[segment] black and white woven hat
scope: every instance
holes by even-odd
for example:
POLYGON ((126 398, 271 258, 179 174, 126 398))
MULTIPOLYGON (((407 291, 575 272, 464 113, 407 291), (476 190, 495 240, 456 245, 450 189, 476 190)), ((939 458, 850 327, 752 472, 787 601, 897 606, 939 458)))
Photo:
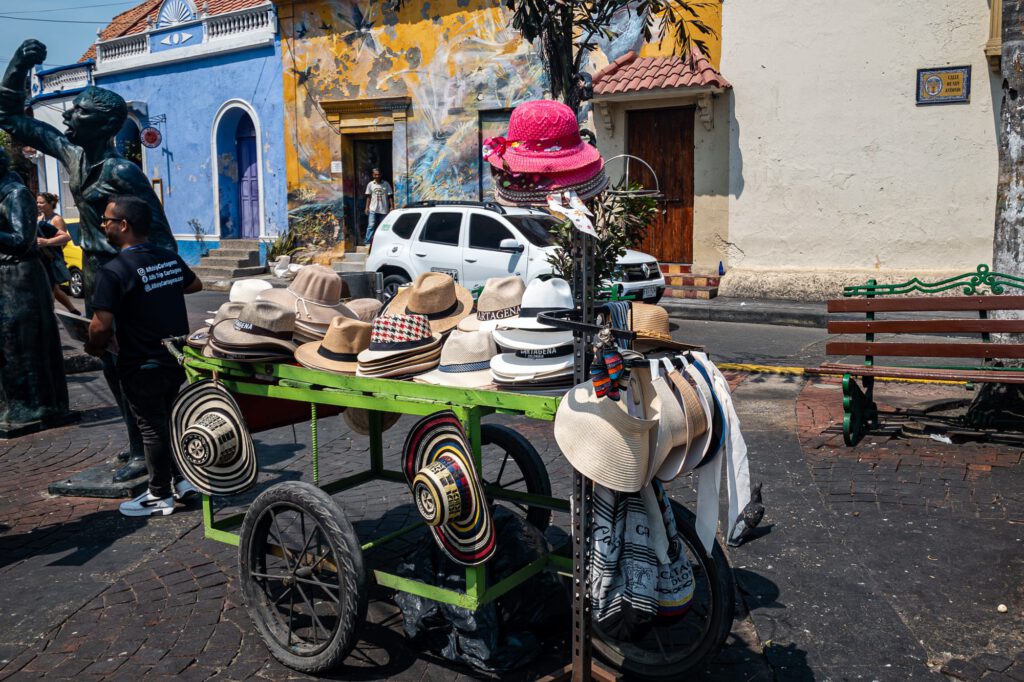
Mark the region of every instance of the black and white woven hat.
POLYGON ((190 385, 180 392, 171 409, 171 445, 175 461, 182 475, 202 493, 210 495, 234 495, 249 489, 257 481, 258 469, 253 442, 238 405, 228 391, 217 382, 205 380, 190 385))

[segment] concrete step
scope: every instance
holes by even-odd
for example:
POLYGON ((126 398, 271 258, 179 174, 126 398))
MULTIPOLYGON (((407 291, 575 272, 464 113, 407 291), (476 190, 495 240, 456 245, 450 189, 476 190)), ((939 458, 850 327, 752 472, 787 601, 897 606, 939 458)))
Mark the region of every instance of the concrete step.
POLYGON ((680 287, 667 287, 664 294, 665 297, 673 298, 709 300, 718 296, 718 286, 682 286, 680 287))
POLYGON ((345 253, 344 257, 338 260, 351 263, 363 263, 367 260, 368 254, 364 252, 360 253, 359 252, 355 253, 349 252, 345 253))
POLYGON ((259 250, 261 241, 257 239, 223 239, 219 242, 220 248, 234 249, 259 250))
POLYGON ((200 265, 196 267, 192 268, 196 275, 205 281, 208 279, 229 279, 243 277, 250 277, 266 273, 266 266, 232 267, 224 267, 200 265))
POLYGON ((357 246, 356 249, 355 253, 360 254, 368 254, 370 250, 370 246, 357 246))
POLYGON ((710 286, 715 287, 719 286, 721 278, 717 275, 710 275, 694 274, 664 274, 667 286, 681 287, 688 286, 710 286))
POLYGON ((660 262, 659 265, 663 274, 686 274, 692 272, 692 264, 668 263, 660 262))
POLYGON ((260 253, 258 249, 244 249, 227 247, 229 248, 210 249, 209 255, 216 257, 225 257, 243 259, 248 259, 253 258, 258 259, 260 253))
POLYGON ((331 267, 337 272, 365 272, 365 264, 362 262, 350 262, 346 260, 334 260, 331 267))
POLYGON ((250 267, 259 265, 258 259, 254 259, 250 257, 240 258, 225 257, 217 252, 212 252, 209 256, 201 258, 200 266, 207 267, 226 267, 233 268, 250 267))

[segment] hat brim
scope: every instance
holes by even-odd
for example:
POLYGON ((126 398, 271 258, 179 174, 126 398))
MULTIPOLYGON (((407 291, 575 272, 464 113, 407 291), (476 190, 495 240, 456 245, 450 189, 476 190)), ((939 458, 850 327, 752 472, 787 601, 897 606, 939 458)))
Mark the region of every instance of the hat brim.
POLYGON ((692 350, 703 350, 703 346, 688 344, 673 339, 669 336, 654 332, 646 332, 643 330, 639 330, 633 345, 635 351, 642 352, 646 352, 656 350, 675 350, 679 351, 692 350))
MULTIPOLYGON (((343 414, 343 419, 351 430, 356 433, 365 436, 370 434, 369 417, 370 411, 362 408, 347 408, 343 414)), ((380 412, 382 421, 381 425, 382 431, 386 431, 395 425, 402 415, 396 412, 380 412)))
POLYGON ((358 319, 357 315, 341 302, 334 304, 324 304, 301 298, 289 289, 273 288, 259 293, 257 299, 277 303, 296 313, 296 322, 318 325, 329 325, 333 319, 339 315, 353 319, 358 319))
POLYGON ((342 361, 332 360, 319 354, 319 350, 322 344, 321 340, 300 345, 295 352, 295 358, 299 363, 307 368, 349 374, 354 374, 358 363, 354 361, 342 361))
POLYGON ((220 348, 235 349, 279 349, 286 351, 288 355, 292 355, 298 345, 293 341, 248 333, 234 328, 235 320, 224 320, 211 328, 211 338, 220 348))
POLYGON ((725 421, 725 414, 709 370, 696 360, 693 364, 697 370, 697 374, 710 390, 713 399, 709 403, 711 410, 712 416, 708 423, 708 431, 710 435, 709 446, 694 468, 698 468, 712 461, 723 445, 726 434, 725 421))
POLYGON ((514 190, 510 188, 503 187, 501 182, 495 182, 494 193, 496 201, 500 204, 508 206, 527 206, 544 207, 548 206, 547 196, 553 193, 574 192, 581 200, 585 201, 598 195, 608 187, 609 180, 603 168, 591 177, 579 182, 569 182, 568 180, 555 177, 549 177, 551 184, 543 189, 533 190, 514 190))
POLYGON ((507 320, 494 320, 480 321, 475 312, 460 321, 457 326, 458 330, 466 332, 485 331, 493 332, 499 325, 503 324, 507 320))
POLYGON ((490 369, 499 374, 509 376, 534 376, 562 371, 573 367, 574 359, 572 355, 547 358, 521 358, 512 353, 502 353, 491 358, 490 369))
POLYGON ((495 341, 499 346, 512 350, 541 350, 570 344, 574 341, 572 331, 559 330, 549 326, 544 326, 545 331, 518 329, 494 329, 492 335, 495 341))
POLYGON ((490 386, 494 383, 489 369, 470 372, 443 372, 439 368, 412 378, 414 382, 427 384, 467 388, 482 388, 490 386))
POLYGON ((404 448, 404 472, 411 489, 416 473, 445 454, 456 459, 470 483, 469 490, 473 498, 471 507, 474 513, 463 523, 453 520, 438 526, 430 526, 430 531, 441 550, 452 560, 463 565, 479 565, 491 558, 496 550, 496 540, 493 521, 480 478, 475 466, 466 435, 460 422, 451 410, 427 416, 415 425, 407 437, 404 448))
POLYGON ((197 349, 201 349, 205 347, 210 337, 210 326, 206 326, 196 330, 189 335, 186 340, 187 345, 197 349))
POLYGON ((595 164, 602 159, 600 152, 597 148, 581 140, 579 144, 555 152, 527 151, 509 146, 502 155, 495 153, 486 158, 493 168, 503 171, 507 169, 513 173, 553 174, 571 173, 595 164))
POLYGON ((416 364, 421 364, 428 361, 435 360, 439 361, 442 350, 436 347, 427 352, 408 356, 399 357, 386 362, 366 363, 358 363, 358 366, 362 368, 365 372, 373 373, 416 364))
POLYGON ((227 360, 235 362, 251 363, 268 362, 279 362, 290 359, 292 355, 283 351, 278 351, 263 349, 245 350, 219 347, 212 337, 202 350, 202 354, 207 358, 227 360))
POLYGON ((362 351, 358 354, 358 361, 362 364, 368 364, 394 358, 399 358, 405 355, 419 354, 435 347, 439 347, 441 342, 440 334, 434 333, 428 342, 414 348, 407 349, 385 350, 373 350, 369 349, 362 351))
POLYGON ((374 371, 369 372, 357 366, 356 374, 357 376, 369 378, 400 378, 411 377, 432 370, 438 366, 439 360, 439 356, 435 359, 417 364, 399 366, 391 369, 374 371))
POLYGON ((246 491, 255 484, 258 476, 258 467, 253 443, 240 409, 230 393, 219 384, 211 380, 203 380, 188 386, 179 393, 172 406, 170 420, 172 453, 182 475, 199 491, 208 495, 234 495, 246 491), (186 429, 205 415, 215 411, 230 423, 239 442, 240 450, 238 458, 227 466, 198 465, 182 450, 181 439, 186 429))
POLYGON ((383 312, 382 315, 398 315, 417 314, 426 317, 431 330, 435 334, 440 334, 455 329, 460 322, 471 314, 474 302, 471 291, 455 282, 455 291, 457 302, 455 310, 447 315, 433 319, 425 313, 407 311, 408 302, 412 293, 412 286, 405 287, 399 290, 383 312))

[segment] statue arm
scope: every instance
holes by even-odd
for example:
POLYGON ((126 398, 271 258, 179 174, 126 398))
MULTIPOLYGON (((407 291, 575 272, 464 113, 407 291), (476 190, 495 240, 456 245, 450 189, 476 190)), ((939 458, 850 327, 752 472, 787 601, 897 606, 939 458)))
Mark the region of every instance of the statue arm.
POLYGON ((53 126, 26 116, 24 112, 26 98, 25 85, 30 69, 45 59, 45 46, 35 40, 27 40, 17 49, 6 70, 3 79, 0 83, 0 126, 18 140, 62 161, 67 164, 65 150, 70 144, 64 135, 53 126))
POLYGON ((11 228, 10 232, 0 232, 0 252, 15 256, 23 256, 29 252, 35 243, 36 235, 36 214, 34 200, 27 187, 21 186, 10 192, 0 204, 0 215, 6 215, 11 228))

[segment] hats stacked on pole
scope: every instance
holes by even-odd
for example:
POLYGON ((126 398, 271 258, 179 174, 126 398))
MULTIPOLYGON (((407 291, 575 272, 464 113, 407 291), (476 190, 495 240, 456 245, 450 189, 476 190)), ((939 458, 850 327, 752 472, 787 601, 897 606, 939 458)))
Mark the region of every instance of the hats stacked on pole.
POLYGON ((347 286, 334 270, 321 265, 306 265, 301 268, 287 289, 269 289, 259 293, 258 299, 277 303, 293 313, 295 320, 295 339, 301 342, 309 342, 319 340, 323 338, 332 320, 339 315, 354 319, 359 317, 343 303, 341 299, 348 298, 347 286))
POLYGON ((394 378, 408 377, 431 370, 438 365, 441 349, 441 336, 431 331, 430 321, 425 315, 388 315, 377 318, 372 324, 369 347, 357 354, 356 374, 363 377, 394 378))
POLYGON ((493 357, 490 364, 492 378, 499 387, 514 390, 536 390, 566 387, 571 384, 573 371, 573 334, 545 324, 537 318, 541 313, 574 308, 573 297, 568 283, 562 279, 554 278, 546 280, 535 279, 526 287, 519 314, 502 320, 492 333, 495 341, 505 352, 493 357))

